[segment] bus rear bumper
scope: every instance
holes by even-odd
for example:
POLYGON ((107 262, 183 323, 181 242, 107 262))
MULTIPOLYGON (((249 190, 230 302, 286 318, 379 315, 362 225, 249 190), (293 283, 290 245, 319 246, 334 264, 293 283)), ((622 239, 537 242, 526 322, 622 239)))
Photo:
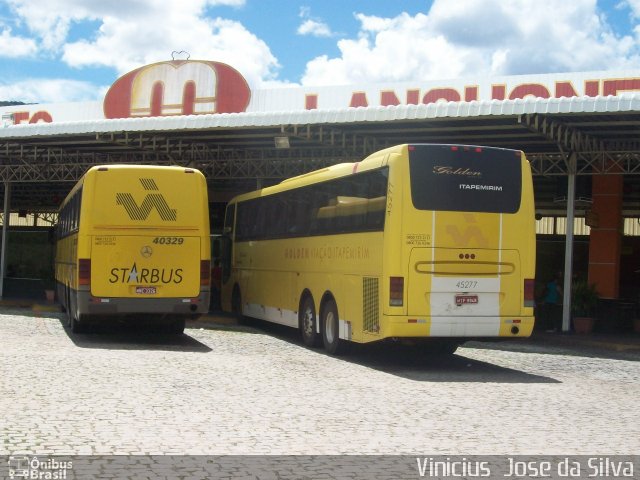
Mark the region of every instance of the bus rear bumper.
POLYGON ((458 337, 467 338, 490 337, 505 337, 510 338, 529 337, 533 331, 534 321, 534 316, 508 317, 460 317, 456 316, 440 317, 427 317, 421 318, 405 316, 386 316, 386 327, 383 333, 385 337, 458 337))
POLYGON ((87 292, 80 291, 78 295, 78 309, 81 314, 92 315, 116 315, 139 314, 164 314, 179 315, 195 317, 208 312, 209 306, 209 292, 201 292, 200 296, 193 298, 102 298, 94 297, 87 292))

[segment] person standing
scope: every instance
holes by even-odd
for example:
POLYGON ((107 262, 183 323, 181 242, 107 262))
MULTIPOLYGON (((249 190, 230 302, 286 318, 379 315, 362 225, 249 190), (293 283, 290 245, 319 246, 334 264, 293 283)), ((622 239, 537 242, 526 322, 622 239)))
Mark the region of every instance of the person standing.
POLYGON ((562 272, 557 272, 551 280, 546 285, 545 292, 542 301, 543 305, 542 305, 544 314, 543 316, 546 328, 549 333, 562 331, 562 302, 563 296, 561 284, 562 276, 562 272))

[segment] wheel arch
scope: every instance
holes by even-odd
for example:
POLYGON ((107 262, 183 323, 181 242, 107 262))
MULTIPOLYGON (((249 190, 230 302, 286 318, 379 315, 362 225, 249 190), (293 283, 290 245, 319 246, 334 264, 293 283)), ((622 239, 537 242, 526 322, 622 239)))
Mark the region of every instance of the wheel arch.
POLYGON ((320 301, 319 316, 322 317, 322 313, 324 309, 329 301, 333 301, 335 305, 339 316, 338 304, 334 294, 329 290, 328 290, 323 293, 323 294, 320 301))
POLYGON ((240 286, 238 282, 235 282, 232 288, 231 301, 231 307, 232 313, 238 314, 242 314, 242 294, 240 286), (239 307, 239 312, 235 309, 239 307), (236 302, 238 303, 236 306, 236 302))

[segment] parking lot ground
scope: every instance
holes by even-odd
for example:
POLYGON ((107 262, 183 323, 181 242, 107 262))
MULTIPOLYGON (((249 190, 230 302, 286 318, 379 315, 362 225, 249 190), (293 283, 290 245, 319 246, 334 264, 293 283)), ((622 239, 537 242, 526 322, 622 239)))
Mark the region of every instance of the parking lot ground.
POLYGON ((342 358, 302 346, 294 330, 258 323, 252 326, 238 325, 228 316, 208 316, 188 324, 184 335, 176 336, 109 326, 88 334, 72 334, 65 325, 63 312, 4 306, 0 310, 0 373, 2 377, 0 455, 249 455, 514 455, 631 454, 640 451, 636 406, 640 393, 640 353, 635 348, 613 349, 614 342, 560 344, 541 341, 468 342, 450 357, 430 358, 420 350, 390 343, 358 346, 342 358))

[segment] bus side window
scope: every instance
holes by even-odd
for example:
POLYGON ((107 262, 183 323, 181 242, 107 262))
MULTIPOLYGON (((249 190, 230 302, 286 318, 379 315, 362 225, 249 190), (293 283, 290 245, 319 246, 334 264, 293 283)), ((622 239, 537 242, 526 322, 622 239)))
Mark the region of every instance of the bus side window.
POLYGON ((235 233, 235 241, 241 241, 251 239, 252 226, 255 221, 255 214, 256 210, 253 206, 251 201, 239 203, 237 209, 237 215, 235 233))
POLYGON ((377 229, 382 228, 384 224, 386 204, 386 199, 388 184, 388 169, 372 172, 369 184, 369 190, 368 194, 369 198, 366 226, 370 229, 377 229))
POLYGON ((279 238, 285 236, 287 233, 287 214, 285 199, 285 195, 281 194, 276 194, 262 199, 265 205, 263 210, 264 220, 264 229, 263 233, 266 238, 279 238))
POLYGON ((311 220, 311 205, 305 191, 305 188, 298 192, 294 191, 285 193, 286 215, 288 221, 287 226, 287 234, 291 236, 303 236, 308 234, 311 220))
POLYGON ((224 222, 223 233, 232 237, 234 232, 234 227, 235 215, 236 205, 232 204, 227 207, 225 214, 225 218, 224 222))

